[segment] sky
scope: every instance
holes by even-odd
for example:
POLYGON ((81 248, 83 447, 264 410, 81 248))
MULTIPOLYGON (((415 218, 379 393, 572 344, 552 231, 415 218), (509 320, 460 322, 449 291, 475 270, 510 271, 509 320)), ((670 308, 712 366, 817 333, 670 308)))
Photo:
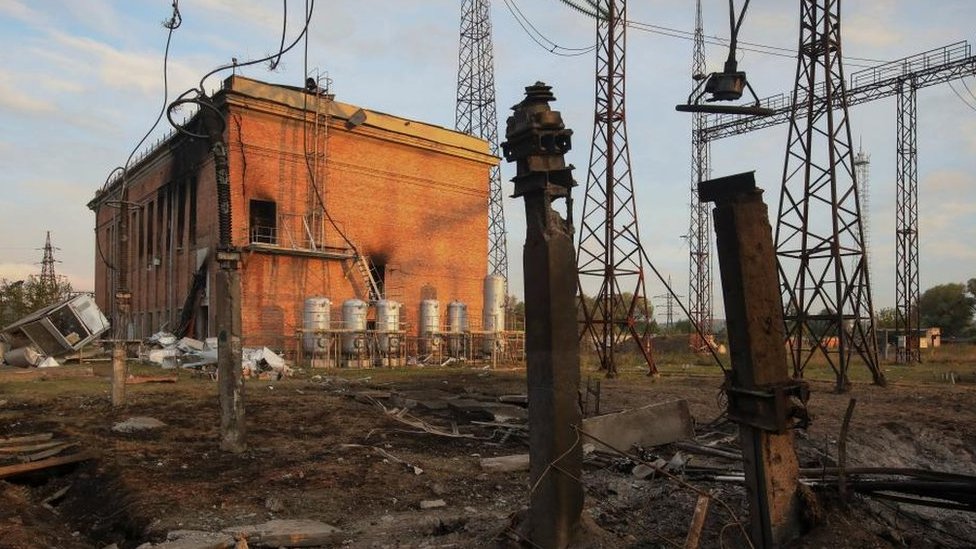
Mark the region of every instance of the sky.
MULTIPOLYGON (((61 272, 80 290, 94 287, 94 214, 85 207, 113 168, 122 164, 152 125, 164 100, 163 53, 168 31, 161 25, 171 14, 171 0, 0 0, 0 125, 0 277, 16 280, 38 272, 45 232, 50 230, 61 272)), ((365 0, 341 2, 318 0, 310 28, 308 63, 311 72, 330 77, 337 100, 447 127, 454 126, 460 0, 365 0)), ((687 295, 688 249, 682 237, 687 233, 690 177, 690 116, 673 110, 690 92, 691 41, 630 28, 627 35, 627 129, 641 240, 656 268, 672 278, 676 293, 687 295)), ((921 288, 976 278, 976 78, 918 91, 918 130, 921 288)), ((500 136, 510 107, 522 99, 524 87, 540 80, 552 86, 565 122, 576 134, 568 160, 577 166, 576 209, 582 208, 593 118, 595 54, 559 56, 535 43, 511 12, 517 7, 536 31, 567 54, 594 45, 595 22, 555 0, 493 0, 492 14, 500 136)), ((168 62, 168 99, 193 86, 209 70, 234 58, 243 61, 276 52, 281 39, 283 3, 270 0, 181 0, 182 25, 173 33, 168 62)), ((976 1, 850 0, 842 4, 844 56, 889 61, 973 37, 976 1)), ((851 108, 852 133, 871 157, 869 226, 875 309, 894 305, 895 98, 889 98, 851 108)), ((787 52, 797 47, 799 1, 754 0, 740 32, 740 40, 782 48, 779 56, 740 50, 739 64, 760 97, 791 91, 797 63, 787 52)), ((712 174, 718 176, 753 170, 775 217, 787 135, 783 125, 713 143, 712 174)), ((628 19, 690 32, 695 21, 693 0, 630 0, 628 19)), ((502 163, 511 287, 514 294, 522 295, 521 248, 526 234, 522 202, 511 198, 513 166, 502 163)), ((304 80, 302 46, 288 53, 273 73, 262 64, 238 71, 248 77, 299 86, 304 80)), ((726 1, 703 0, 706 35, 729 37, 726 1)), ((288 37, 299 33, 305 1, 288 0, 288 37)), ((709 72, 720 68, 728 51, 710 44, 705 51, 709 72)), ((716 262, 715 316, 723 316, 716 262)), ((849 59, 844 63, 847 74, 872 62, 849 59)), ((663 295, 664 286, 649 280, 647 296, 663 295)), ((165 119, 151 135, 150 144, 168 131, 165 119)), ((224 74, 206 80, 208 90, 216 88, 224 74)))

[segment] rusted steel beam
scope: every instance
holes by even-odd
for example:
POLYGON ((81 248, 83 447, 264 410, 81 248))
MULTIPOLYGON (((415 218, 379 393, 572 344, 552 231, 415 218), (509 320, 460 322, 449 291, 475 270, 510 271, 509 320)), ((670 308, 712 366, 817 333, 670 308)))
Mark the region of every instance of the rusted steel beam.
POLYGON ((502 146, 506 160, 517 162, 514 197, 524 197, 527 227, 523 258, 525 286, 527 381, 528 387, 530 447, 530 508, 522 533, 535 547, 560 548, 570 545, 578 529, 583 502, 583 488, 579 481, 582 470, 582 447, 576 430, 582 422, 579 394, 580 376, 576 305, 576 277, 572 214, 572 166, 567 166, 563 155, 571 148, 571 130, 565 128, 559 112, 551 110, 548 103, 554 100, 550 87, 540 82, 526 88, 526 96, 507 120, 506 141, 502 146), (554 200, 565 200, 567 219, 563 218, 552 206, 554 200))

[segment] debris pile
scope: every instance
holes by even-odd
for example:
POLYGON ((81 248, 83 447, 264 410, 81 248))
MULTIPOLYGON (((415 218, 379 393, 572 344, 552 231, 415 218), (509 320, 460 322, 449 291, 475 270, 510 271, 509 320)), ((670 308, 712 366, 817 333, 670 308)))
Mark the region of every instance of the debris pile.
MULTIPOLYGON (((157 332, 145 340, 147 348, 140 352, 139 357, 142 361, 157 365, 165 369, 181 368, 201 371, 215 375, 218 355, 218 345, 217 338, 208 338, 203 341, 187 337, 179 338, 169 332, 157 332)), ((283 357, 266 347, 244 348, 242 352, 242 369, 245 378, 254 378, 266 380, 277 380, 291 375, 293 371, 283 357)))
POLYGON ((62 437, 55 438, 54 433, 28 434, 4 438, 0 438, 0 479, 12 478, 36 473, 64 465, 92 459, 95 455, 81 448, 79 443, 62 437))

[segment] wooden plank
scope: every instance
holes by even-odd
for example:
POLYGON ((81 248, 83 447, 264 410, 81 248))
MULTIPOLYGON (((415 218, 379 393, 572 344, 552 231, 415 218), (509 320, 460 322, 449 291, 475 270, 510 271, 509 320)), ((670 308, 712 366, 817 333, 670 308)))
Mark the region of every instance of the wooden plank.
POLYGON ((0 453, 7 454, 31 452, 47 449, 62 444, 69 442, 65 440, 50 440, 52 441, 43 442, 35 444, 15 446, 4 446, 0 447, 0 453))
POLYGON ((706 495, 700 495, 697 501, 692 520, 686 539, 684 549, 699 549, 701 534, 705 523, 711 498, 706 495))
POLYGON ((68 456, 56 457, 33 462, 0 467, 0 479, 4 479, 31 472, 38 471, 62 465, 88 460, 95 457, 94 453, 86 451, 68 456))
POLYGON ((126 380, 126 385, 149 383, 174 383, 178 381, 178 376, 136 376, 130 375, 126 380))
POLYGON ((4 438, 0 438, 0 446, 15 444, 21 444, 33 442, 37 442, 49 440, 53 437, 53 433, 44 433, 33 435, 29 435, 4 438))
POLYGON ((28 462, 32 462, 58 455, 68 448, 79 446, 79 443, 73 442, 69 443, 65 443, 46 450, 25 456, 23 456, 23 459, 28 462))

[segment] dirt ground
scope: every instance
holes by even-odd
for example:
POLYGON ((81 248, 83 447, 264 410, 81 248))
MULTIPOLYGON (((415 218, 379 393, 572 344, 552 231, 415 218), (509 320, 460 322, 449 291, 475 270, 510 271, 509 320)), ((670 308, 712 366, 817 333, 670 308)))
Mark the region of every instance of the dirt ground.
MULTIPOLYGON (((247 451, 239 456, 217 450, 218 409, 215 382, 180 371, 178 383, 130 385, 128 407, 119 411, 110 406, 106 364, 96 364, 94 377, 18 380, 0 376, 0 437, 53 431, 99 453, 98 459, 12 482, 0 482, 0 548, 102 548, 114 543, 122 549, 164 540, 168 531, 189 529, 211 531, 278 518, 317 519, 342 529, 342 547, 453 547, 514 546, 506 532, 514 515, 527 504, 527 472, 485 472, 479 458, 528 452, 523 437, 454 417, 460 438, 419 432, 387 416, 365 393, 379 397, 424 399, 457 395, 484 397, 525 393, 524 370, 495 371, 452 368, 299 372, 294 378, 272 382, 251 380, 246 383, 247 451), (111 430, 114 423, 133 416, 152 416, 167 426, 150 432, 123 434, 111 430), (68 486, 58 504, 44 507, 43 500, 68 486), (444 507, 421 509, 421 501, 444 500, 444 507)), ((833 394, 831 383, 812 381, 811 428, 797 437, 802 466, 820 466, 837 458, 836 440, 849 398, 857 399, 848 445, 850 465, 918 467, 976 475, 976 384, 932 381, 876 387, 859 382, 848 395, 833 394)), ((585 470, 586 515, 599 530, 588 542, 591 547, 682 547, 697 495, 676 483, 662 479, 637 480, 629 471, 634 464, 605 459, 585 470)), ((831 490, 821 490, 819 522, 792 547, 976 547, 976 515, 855 498, 846 509, 839 505, 831 490)), ((602 379, 602 412, 679 398, 686 399, 702 433, 735 433, 731 424, 708 424, 721 415, 720 377, 665 364, 662 378, 650 379, 634 367, 615 379, 602 379)), ((703 535, 702 547, 744 547, 745 541, 727 511, 713 504, 703 535)), ((688 480, 728 504, 742 520, 746 515, 744 489, 737 484, 688 480)), ((415 409, 410 412, 450 431, 451 418, 443 411, 415 409)), ((671 460, 673 448, 654 448, 647 452, 671 460)))

